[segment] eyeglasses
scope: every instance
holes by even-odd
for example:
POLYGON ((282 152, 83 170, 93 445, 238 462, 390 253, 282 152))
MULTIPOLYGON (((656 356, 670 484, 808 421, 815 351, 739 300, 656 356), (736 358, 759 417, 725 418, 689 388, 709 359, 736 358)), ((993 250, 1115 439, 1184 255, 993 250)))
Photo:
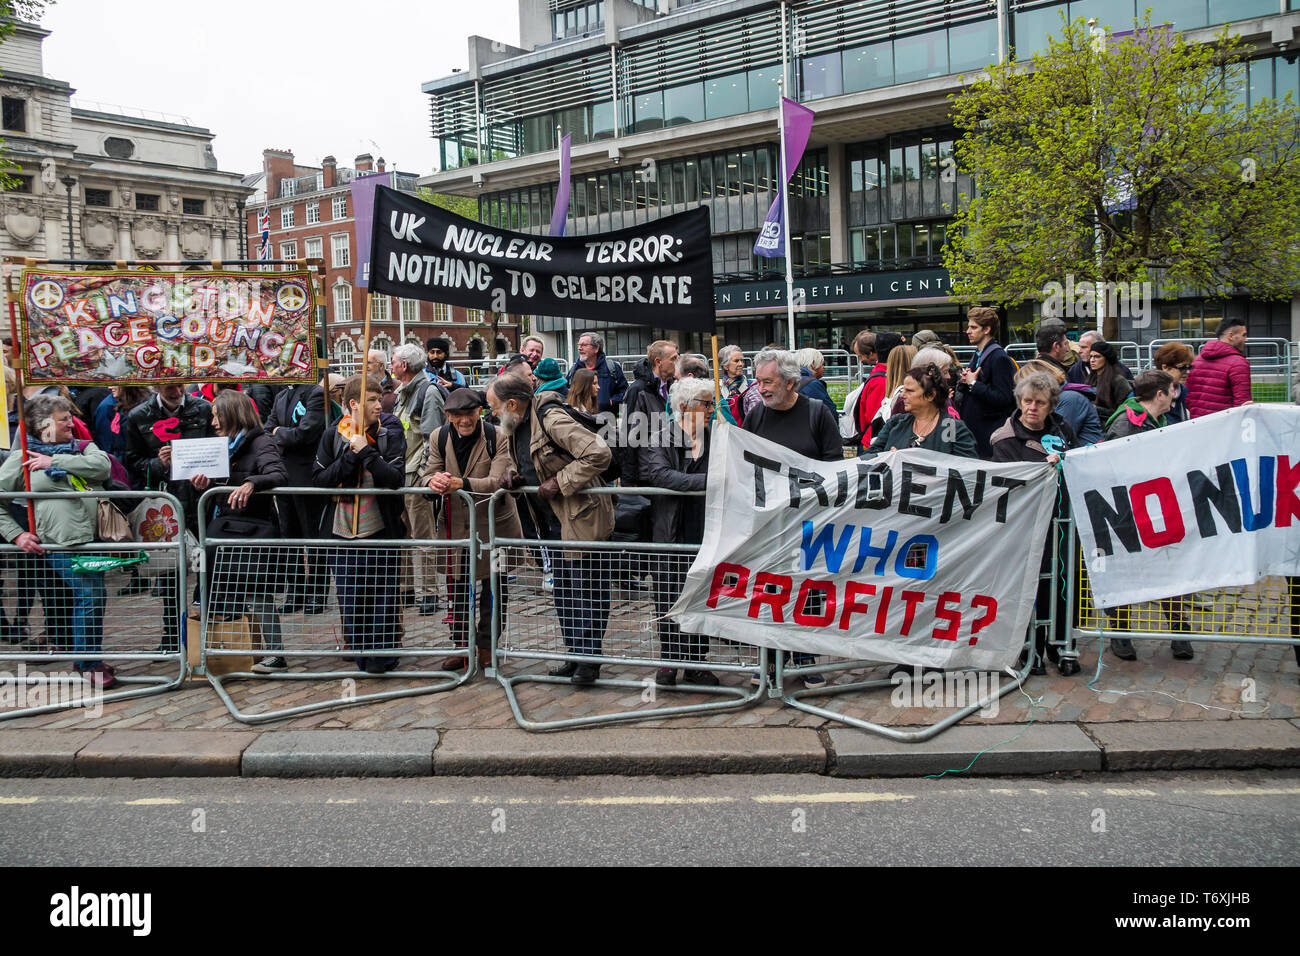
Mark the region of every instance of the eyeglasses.
POLYGON ((697 400, 692 402, 693 405, 698 407, 711 409, 715 407, 716 403, 712 401, 697 400))
POLYGON ((1176 366, 1178 370, 1184 373, 1190 372, 1193 366, 1190 364, 1176 366))

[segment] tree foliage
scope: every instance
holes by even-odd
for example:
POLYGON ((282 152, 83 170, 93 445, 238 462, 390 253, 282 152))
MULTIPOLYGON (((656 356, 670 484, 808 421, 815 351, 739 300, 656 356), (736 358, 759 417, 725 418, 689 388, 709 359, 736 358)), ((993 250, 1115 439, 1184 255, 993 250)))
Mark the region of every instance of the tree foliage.
POLYGON ((1066 279, 1153 282, 1168 295, 1176 290, 1218 295, 1240 289, 1265 298, 1290 296, 1300 273, 1300 222, 1296 200, 1300 184, 1300 116, 1291 97, 1244 106, 1245 44, 1223 32, 1209 44, 1191 44, 1165 27, 1151 28, 1149 13, 1131 34, 1096 43, 1083 20, 1063 24, 1061 36, 1029 64, 1009 62, 991 66, 987 78, 954 95, 953 118, 962 135, 956 145, 957 166, 975 179, 975 195, 961 208, 948 234, 945 262, 958 300, 1011 305, 1041 296, 1044 283, 1066 279))

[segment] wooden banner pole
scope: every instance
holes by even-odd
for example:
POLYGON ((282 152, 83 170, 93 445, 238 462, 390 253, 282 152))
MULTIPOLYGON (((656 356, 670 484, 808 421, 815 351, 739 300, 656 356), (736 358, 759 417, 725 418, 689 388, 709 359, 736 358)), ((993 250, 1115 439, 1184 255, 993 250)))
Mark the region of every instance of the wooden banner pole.
MULTIPOLYGON (((19 441, 24 489, 28 494, 32 491, 24 406, 24 384, 23 367, 25 363, 25 354, 18 360, 22 347, 18 334, 17 305, 13 296, 11 265, 7 262, 4 267, 5 292, 10 324, 12 353, 9 357, 15 376, 15 404, 17 415, 19 441)), ((26 500, 26 508, 28 519, 28 529, 32 534, 36 534, 36 524, 33 501, 29 496, 26 500)))
POLYGON ((718 355, 718 342, 716 332, 711 335, 712 360, 714 373, 715 397, 715 421, 721 414, 721 402, 720 371, 718 355))
MULTIPOLYGON (((354 427, 364 438, 368 383, 368 363, 371 328, 371 296, 368 287, 365 293, 365 310, 362 355, 360 404, 359 419, 354 415, 354 427)), ((359 524, 360 498, 359 494, 354 497, 352 529, 353 538, 357 536, 359 524)), ((361 485, 364 468, 359 465, 357 483, 359 489, 361 485)))

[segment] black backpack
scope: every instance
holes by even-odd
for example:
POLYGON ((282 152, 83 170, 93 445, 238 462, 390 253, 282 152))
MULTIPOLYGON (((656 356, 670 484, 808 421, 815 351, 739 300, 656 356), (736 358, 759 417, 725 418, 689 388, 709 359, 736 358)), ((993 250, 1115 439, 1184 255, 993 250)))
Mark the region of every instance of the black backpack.
MULTIPOLYGON (((581 410, 574 408, 566 403, 561 402, 549 404, 537 418, 549 443, 560 452, 572 460, 572 456, 554 440, 546 426, 546 413, 554 409, 563 411, 573 420, 594 434, 598 434, 601 426, 599 419, 581 410)), ((611 485, 620 478, 622 473, 621 448, 615 445, 611 449, 611 463, 600 476, 606 485, 611 485)))

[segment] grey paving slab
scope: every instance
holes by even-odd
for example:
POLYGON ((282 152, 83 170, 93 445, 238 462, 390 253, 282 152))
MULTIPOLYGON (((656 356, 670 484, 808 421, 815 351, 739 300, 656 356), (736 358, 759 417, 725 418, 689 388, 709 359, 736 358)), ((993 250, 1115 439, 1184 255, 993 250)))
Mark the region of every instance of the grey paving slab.
POLYGON ((0 733, 0 776, 73 776, 77 773, 75 759, 78 752, 102 734, 100 730, 2 729, 0 733))
POLYGON ((826 767, 826 751, 815 729, 769 728, 756 729, 722 728, 659 729, 595 728, 574 732, 532 733, 516 729, 484 730, 447 730, 434 755, 434 775, 526 775, 742 773, 821 773, 826 767))
POLYGON ((107 730, 77 753, 75 762, 78 775, 91 777, 239 776, 240 757, 244 749, 256 739, 257 733, 238 731, 126 730, 107 730))
MULTIPOLYGON (((833 775, 849 777, 880 776, 908 776, 961 771, 971 775, 1000 774, 1031 774, 1102 769, 1101 749, 1076 725, 1037 724, 1022 728, 1005 725, 957 725, 929 741, 906 743, 854 728, 833 728, 829 732, 833 757, 833 775)), ((904 731, 922 728, 895 728, 904 731)))
POLYGON ((301 777, 382 776, 386 777, 429 776, 433 771, 433 753, 439 737, 437 730, 383 731, 353 730, 287 730, 264 732, 243 752, 242 776, 301 777))
POLYGON ((1245 720, 1146 722, 1085 724, 1087 731, 1103 747, 1106 770, 1233 769, 1260 767, 1300 767, 1300 730, 1289 720, 1260 719, 1245 720))

